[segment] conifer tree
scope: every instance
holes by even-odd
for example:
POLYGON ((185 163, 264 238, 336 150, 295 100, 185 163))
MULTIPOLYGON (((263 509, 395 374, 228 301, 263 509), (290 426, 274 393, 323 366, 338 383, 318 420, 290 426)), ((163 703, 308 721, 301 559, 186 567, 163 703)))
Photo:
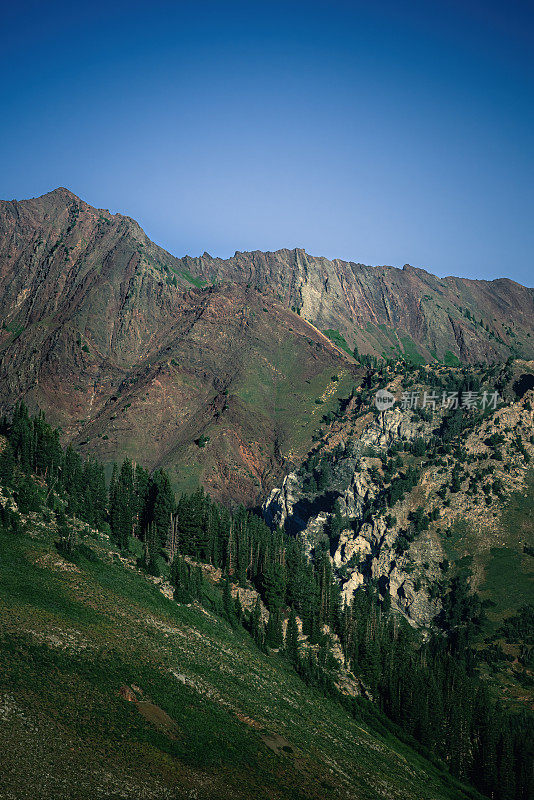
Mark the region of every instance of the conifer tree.
POLYGON ((191 556, 196 559, 200 558, 203 548, 203 538, 204 534, 203 521, 203 495, 202 491, 198 491, 189 496, 183 495, 178 502, 176 513, 176 524, 178 535, 178 546, 183 553, 191 556))
POLYGON ((189 566, 181 556, 177 554, 172 564, 171 569, 170 581, 174 588, 174 599, 179 603, 185 604, 190 603, 192 599, 191 592, 191 583, 190 579, 189 566))
POLYGON ((85 488, 83 483, 82 464, 79 454, 69 445, 64 452, 63 463, 61 469, 61 483, 62 487, 66 493, 68 501, 67 510, 70 515, 80 516, 80 512, 82 504, 82 496, 85 488))
POLYGON ((135 535, 140 537, 142 531, 150 521, 147 516, 147 510, 150 479, 148 471, 139 464, 136 464, 134 470, 134 488, 135 510, 135 535))
POLYGON ((202 602, 202 590, 204 581, 201 567, 197 565, 190 569, 191 585, 191 593, 194 599, 202 602))
POLYGON ((153 497, 152 520, 156 529, 161 547, 166 547, 170 531, 171 517, 175 509, 174 496, 168 475, 164 470, 158 470, 152 477, 152 483, 154 488, 152 493, 153 497))
POLYGON ((128 549, 128 541, 133 532, 134 519, 135 513, 133 471, 130 459, 125 459, 113 484, 110 499, 110 522, 113 535, 120 549, 124 550, 128 549))
POLYGON ((258 646, 262 649, 264 642, 264 627, 262 618, 260 597, 257 596, 251 619, 251 633, 252 637, 258 646))
POLYGON ((145 531, 144 542, 144 567, 147 572, 152 575, 158 575, 159 573, 158 561, 159 549, 159 542, 157 532, 153 522, 149 522, 145 531))
POLYGON ((280 609, 275 607, 270 612, 266 628, 265 641, 267 645, 273 648, 280 648, 283 644, 283 635, 280 609))
POLYGON ((284 601, 286 590, 286 575, 284 565, 277 563, 271 563, 265 569, 263 579, 263 585, 266 603, 270 610, 279 610, 284 601))
POLYGON ((62 510, 56 513, 56 520, 58 535, 58 539, 56 545, 60 553, 68 558, 72 558, 76 550, 77 538, 75 528, 71 525, 69 526, 65 513, 62 510))
POLYGON ((229 577, 227 576, 224 581, 223 586, 223 593, 222 597, 223 603, 223 611, 226 618, 232 625, 235 621, 235 609, 231 593, 231 587, 229 577))
POLYGON ((239 590, 237 590, 234 605, 234 613, 237 621, 241 624, 243 620, 243 609, 240 597, 239 590))
POLYGON ((12 447, 9 441, 7 441, 0 455, 0 485, 7 487, 11 487, 13 483, 14 470, 15 466, 15 460, 12 447))
POLYGON ((19 402, 16 406, 13 412, 12 420, 9 429, 9 438, 14 451, 15 457, 22 470, 28 472, 32 466, 32 444, 31 425, 27 408, 23 402, 19 402))
POLYGON ((19 510, 23 514, 27 514, 32 512, 36 512, 40 510, 44 499, 42 490, 37 485, 33 479, 27 475, 20 475, 15 482, 15 497, 19 510))
POLYGON ((291 609, 288 620, 286 632, 286 651, 291 662, 295 664, 299 663, 299 639, 298 641, 299 634, 295 611, 292 607, 291 609))

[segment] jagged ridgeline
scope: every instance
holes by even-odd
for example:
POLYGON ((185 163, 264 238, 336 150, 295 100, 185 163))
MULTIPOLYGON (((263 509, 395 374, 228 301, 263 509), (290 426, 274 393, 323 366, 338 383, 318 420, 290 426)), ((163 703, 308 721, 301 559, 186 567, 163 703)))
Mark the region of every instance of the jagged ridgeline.
POLYGON ((310 256, 301 249, 236 254, 231 259, 175 257, 153 243, 131 218, 92 207, 64 188, 38 198, 0 203, 0 412, 8 413, 21 398, 32 409, 44 409, 48 420, 62 429, 62 441, 108 465, 127 456, 151 469, 164 466, 174 485, 187 492, 199 484, 222 502, 260 503, 293 466, 307 458, 321 415, 330 413, 376 359, 403 360, 413 367, 423 363, 452 365, 534 358, 534 290, 508 280, 476 281, 450 277, 440 279, 421 269, 371 266, 310 256))
MULTIPOLYGON (((476 642, 483 622, 482 604, 460 571, 443 588, 440 624, 423 638, 390 603, 389 593, 366 581, 349 604, 342 601, 342 584, 334 578, 328 540, 318 535, 311 559, 304 538, 267 526, 263 519, 239 506, 231 511, 200 490, 175 498, 165 471, 150 472, 126 460, 115 469, 107 487, 102 464, 60 447, 58 432, 19 403, 11 418, 3 419, 0 461, 2 551, 2 715, 12 722, 11 752, 30 736, 59 722, 58 748, 74 749, 69 737, 82 732, 102 755, 98 769, 91 754, 81 753, 81 763, 111 781, 127 778, 133 785, 123 796, 165 797, 223 798, 230 784, 236 797, 405 797, 452 798, 484 796, 525 800, 532 795, 532 716, 496 702, 491 684, 480 679, 476 642), (111 741, 126 735, 141 767, 124 764, 111 741), (295 704, 288 717, 282 707, 290 701, 295 704), (221 725, 230 732, 220 741, 221 725)), ((315 496, 331 488, 331 477, 317 464, 307 463, 308 491, 315 496)), ((64 777, 69 755, 46 771, 50 754, 46 748, 38 772, 40 782, 64 777)), ((507 621, 509 635, 531 636, 532 621, 526 612, 507 621)), ((90 773, 81 771, 74 797, 89 797, 90 773)), ((10 797, 26 797, 16 781, 16 770, 6 769, 10 797)), ((329 526, 334 538, 342 534, 344 513, 339 507, 329 526)), ((417 513, 411 522, 423 532, 426 521, 417 513)), ((414 488, 416 480, 405 476, 404 493, 414 488)), ((30 756, 21 760, 31 776, 30 756)))

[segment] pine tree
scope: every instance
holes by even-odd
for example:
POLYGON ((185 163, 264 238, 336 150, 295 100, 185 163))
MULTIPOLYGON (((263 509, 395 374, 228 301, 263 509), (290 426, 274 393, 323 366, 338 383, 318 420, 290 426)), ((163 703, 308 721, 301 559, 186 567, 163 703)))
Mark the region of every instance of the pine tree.
POLYGON ((299 649, 299 634, 295 611, 292 607, 291 609, 288 620, 286 632, 286 640, 285 645, 287 654, 292 663, 297 664, 300 656, 299 649))
POLYGON ((103 466, 93 459, 88 459, 83 465, 82 478, 85 489, 82 502, 80 503, 79 514, 86 522, 96 527, 100 527, 104 521, 106 513, 106 509, 107 493, 103 466))
POLYGON ((475 735, 475 747, 471 777, 475 786, 490 797, 497 778, 497 732, 493 706, 486 686, 481 686, 477 692, 474 703, 473 720, 475 735))
POLYGON ((76 532, 74 527, 68 524, 66 516, 63 511, 56 513, 56 521, 58 534, 58 538, 56 545, 59 552, 67 558, 72 558, 76 550, 77 538, 76 532))
POLYGON ((267 645, 273 648, 280 648, 283 644, 283 635, 280 610, 277 608, 273 608, 270 612, 266 628, 265 641, 267 645))
POLYGON ((223 588, 223 609, 224 615, 228 621, 232 624, 235 622, 235 610, 234 605, 232 600, 230 580, 227 575, 224 581, 223 588))
POLYGON ((336 606, 339 595, 336 596, 333 591, 334 583, 330 558, 327 552, 322 552, 319 557, 317 563, 316 571, 319 588, 320 618, 323 623, 331 625, 339 610, 336 606))
POLYGON ((40 489, 32 478, 27 475, 22 475, 17 478, 15 485, 15 497, 19 510, 22 514, 26 514, 40 510, 43 504, 44 499, 42 490, 40 489))
POLYGON ((140 537, 141 532, 146 526, 150 520, 147 515, 147 507, 149 490, 150 478, 148 471, 139 464, 136 464, 134 470, 134 488, 135 510, 135 535, 140 537))
POLYGON ((501 731, 497 745, 497 794, 498 800, 514 800, 516 795, 515 790, 516 786, 514 766, 514 762, 513 743, 509 724, 507 720, 503 719, 501 723, 501 731))
POLYGON ((189 496, 183 495, 178 502, 176 512, 176 527, 178 535, 178 544, 180 551, 198 560, 203 550, 203 538, 204 534, 203 517, 203 492, 200 490, 189 496))
POLYGON ((79 516, 82 503, 82 498, 85 488, 83 481, 82 464, 79 454, 69 445, 65 450, 61 470, 61 486, 66 493, 68 502, 67 509, 68 514, 79 516))
POLYGON ((268 565, 265 570, 263 580, 263 587, 266 604, 270 611, 280 609, 285 599, 286 587, 286 574, 283 565, 278 563, 268 565))
POLYGON ((110 517, 110 521, 113 514, 113 510, 115 505, 117 488, 118 476, 118 467, 116 463, 113 463, 112 474, 111 474, 108 492, 108 506, 110 517))
POLYGON ((251 619, 251 633, 252 637, 258 646, 262 649, 264 642, 264 627, 262 617, 260 597, 257 596, 251 619))
POLYGON ((121 550, 127 550, 130 536, 132 536, 135 514, 133 470, 130 459, 124 459, 117 477, 115 476, 110 489, 110 522, 113 535, 117 544, 121 550))
POLYGON ((197 565, 191 569, 191 592, 195 600, 202 601, 202 592, 204 580, 201 567, 197 565))
POLYGON ((7 441, 0 455, 0 485, 7 487, 11 487, 13 484, 13 480, 15 464, 15 460, 13 450, 9 441, 7 441))
POLYGON ((31 425, 27 408, 23 402, 19 402, 16 406, 13 412, 11 424, 9 430, 9 438, 17 461, 23 471, 29 472, 33 465, 32 438, 31 425))
POLYGON ((175 502, 169 478, 167 474, 164 470, 158 470, 152 477, 152 482, 154 487, 153 494, 152 521, 155 525, 161 547, 166 547, 170 533, 171 517, 175 509, 175 502))
POLYGON ((248 524, 247 514, 243 506, 239 506, 235 516, 235 532, 236 554, 236 577, 237 583, 241 586, 245 586, 247 579, 247 572, 249 565, 249 549, 248 524))
POLYGON ((145 531, 144 542, 144 554, 143 565, 146 571, 152 575, 159 575, 158 554, 159 556, 159 542, 157 532, 154 523, 149 522, 145 531))
POLYGON ((177 554, 171 566, 171 570, 170 579, 171 583, 174 587, 174 599, 179 603, 185 604, 190 603, 192 599, 189 566, 181 556, 177 554))

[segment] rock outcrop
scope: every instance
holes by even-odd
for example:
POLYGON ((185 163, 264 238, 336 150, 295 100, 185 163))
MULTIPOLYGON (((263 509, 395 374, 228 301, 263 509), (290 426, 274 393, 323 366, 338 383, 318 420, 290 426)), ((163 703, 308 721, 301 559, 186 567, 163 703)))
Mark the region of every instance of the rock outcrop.
POLYGON ((406 265, 401 269, 388 266, 372 267, 357 263, 311 256, 301 248, 265 252, 238 252, 230 259, 218 259, 205 254, 198 258, 185 257, 182 261, 188 271, 207 280, 248 284, 273 293, 289 308, 293 308, 322 331, 337 331, 344 336, 351 350, 356 344, 361 352, 394 357, 403 354, 410 358, 430 361, 434 358, 472 362, 504 360, 512 353, 529 358, 534 357, 534 344, 531 337, 534 314, 534 291, 504 278, 489 282, 452 277, 440 279, 425 270, 406 265))
POLYGON ((311 559, 319 548, 329 548, 335 576, 341 582, 343 601, 350 603, 355 590, 371 583, 384 598, 388 594, 392 603, 412 624, 427 629, 439 613, 448 561, 443 539, 458 522, 484 534, 488 548, 498 543, 498 520, 506 497, 523 487, 529 461, 534 455, 534 391, 527 391, 521 399, 504 405, 464 434, 462 443, 467 457, 463 473, 458 473, 459 461, 453 456, 431 460, 421 455, 417 477, 409 481, 405 462, 415 462, 411 455, 387 477, 383 467, 392 454, 411 442, 432 442, 447 410, 426 418, 397 406, 370 419, 356 439, 349 440, 335 458, 331 458, 328 484, 319 491, 309 487, 309 475, 306 468, 287 475, 280 487, 272 491, 264 506, 264 517, 270 525, 284 525, 288 531, 301 538, 305 551, 311 559), (395 494, 388 491, 399 477, 404 481, 402 492, 395 494), (389 506, 384 497, 394 498, 389 506), (499 449, 495 460, 496 441, 499 449), (494 501, 492 491, 498 492, 494 501))

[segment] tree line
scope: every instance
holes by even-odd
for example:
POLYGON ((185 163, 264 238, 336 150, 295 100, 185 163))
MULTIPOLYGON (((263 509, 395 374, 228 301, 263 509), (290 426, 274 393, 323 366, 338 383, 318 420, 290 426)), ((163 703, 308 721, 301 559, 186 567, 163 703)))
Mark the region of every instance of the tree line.
MULTIPOLYGON (((114 467, 107 485, 103 466, 93 459, 83 460, 71 447, 61 448, 58 431, 49 426, 42 414, 32 416, 21 402, 0 424, 0 433, 7 439, 0 455, 0 484, 12 491, 22 514, 46 508, 57 517, 59 531, 67 531, 66 517, 75 517, 108 533, 117 547, 124 551, 140 550, 139 565, 153 574, 166 574, 174 587, 176 601, 211 603, 200 564, 208 564, 222 571, 221 595, 216 609, 231 625, 243 625, 260 648, 279 650, 304 680, 340 697, 335 685, 339 665, 331 649, 336 636, 348 668, 361 680, 368 698, 342 702, 374 724, 390 724, 428 757, 444 761, 452 775, 496 800, 526 800, 533 795, 533 718, 528 712, 512 713, 494 700, 477 673, 474 638, 481 624, 480 604, 465 580, 458 579, 449 586, 435 633, 425 642, 371 585, 356 592, 350 605, 343 604, 326 546, 316 548, 313 559, 307 557, 300 539, 288 536, 283 529, 271 530, 259 516, 239 506, 232 510, 212 500, 201 488, 176 499, 165 470, 150 472, 127 459, 114 467), (249 613, 242 609, 239 596, 232 598, 231 584, 257 589, 257 603, 249 613), (260 600, 269 611, 265 625, 260 600), (306 643, 299 633, 297 618, 301 620, 306 643)), ((2 508, 2 523, 10 514, 2 508)))

